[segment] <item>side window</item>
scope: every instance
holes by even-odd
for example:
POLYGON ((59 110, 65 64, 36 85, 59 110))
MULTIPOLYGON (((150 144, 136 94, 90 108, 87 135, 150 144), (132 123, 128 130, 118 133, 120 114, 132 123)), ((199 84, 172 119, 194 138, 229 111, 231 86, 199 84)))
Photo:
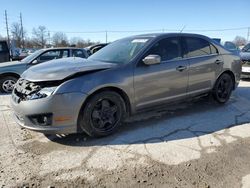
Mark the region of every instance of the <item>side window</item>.
POLYGON ((73 57, 75 57, 86 58, 86 57, 83 51, 81 50, 74 50, 72 51, 73 57))
POLYGON ((186 42, 188 49, 187 57, 191 57, 202 56, 211 54, 210 48, 210 44, 206 40, 198 38, 187 37, 186 40, 186 42))
POLYGON ((63 50, 62 57, 63 58, 69 57, 69 51, 67 50, 63 50))
POLYGON ((181 46, 179 38, 174 37, 172 38, 167 38, 162 40, 158 42, 151 48, 147 54, 148 55, 158 55, 160 56, 162 61, 164 61, 180 59, 182 58, 181 47, 181 46))
POLYGON ((48 51, 44 53, 39 57, 38 58, 38 62, 43 62, 51 60, 56 59, 64 58, 69 56, 69 51, 67 50, 51 50, 49 51, 48 51))

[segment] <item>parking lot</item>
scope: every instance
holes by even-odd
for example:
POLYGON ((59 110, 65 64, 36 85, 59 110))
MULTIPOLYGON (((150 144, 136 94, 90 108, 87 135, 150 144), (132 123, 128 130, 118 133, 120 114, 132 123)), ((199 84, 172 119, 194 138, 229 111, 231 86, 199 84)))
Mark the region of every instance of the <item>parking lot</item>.
POLYGON ((141 114, 127 120, 117 133, 105 138, 93 139, 83 134, 65 135, 46 135, 22 129, 12 120, 12 111, 9 106, 10 95, 0 95, 0 129, 0 187, 7 187, 15 186, 46 187, 76 186, 83 185, 90 187, 174 187, 250 187, 250 165, 249 161, 250 155, 250 81, 241 81, 239 88, 233 94, 229 102, 223 106, 217 104, 207 97, 202 99, 141 114))

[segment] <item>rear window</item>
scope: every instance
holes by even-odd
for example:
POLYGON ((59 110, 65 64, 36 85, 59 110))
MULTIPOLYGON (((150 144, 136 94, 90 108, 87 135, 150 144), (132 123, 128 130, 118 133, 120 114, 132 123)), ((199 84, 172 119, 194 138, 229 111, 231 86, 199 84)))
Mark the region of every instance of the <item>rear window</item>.
POLYGON ((85 53, 81 50, 75 50, 75 48, 72 52, 72 56, 75 57, 86 58, 86 57, 85 53))
POLYGON ((5 42, 0 42, 0 52, 4 52, 8 51, 7 43, 5 42))
POLYGON ((209 42, 203 39, 199 38, 186 37, 186 42, 188 50, 187 57, 194 57, 207 55, 211 54, 210 46, 209 42))

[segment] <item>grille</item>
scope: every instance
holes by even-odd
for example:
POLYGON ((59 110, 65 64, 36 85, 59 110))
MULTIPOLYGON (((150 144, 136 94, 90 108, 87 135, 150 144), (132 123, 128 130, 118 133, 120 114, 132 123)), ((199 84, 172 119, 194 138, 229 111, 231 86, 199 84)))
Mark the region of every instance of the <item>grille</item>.
POLYGON ((27 96, 28 96, 40 90, 42 88, 39 85, 33 82, 31 82, 21 78, 22 79, 19 79, 15 86, 12 96, 13 100, 18 103, 21 101, 23 101, 27 100, 27 96))

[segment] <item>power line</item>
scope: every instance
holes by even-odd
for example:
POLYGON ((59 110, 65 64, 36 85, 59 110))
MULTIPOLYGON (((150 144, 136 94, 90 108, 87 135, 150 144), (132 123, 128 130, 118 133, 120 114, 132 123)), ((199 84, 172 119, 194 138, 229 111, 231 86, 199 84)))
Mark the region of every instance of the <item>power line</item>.
MULTIPOLYGON (((104 33, 107 31, 105 30, 101 31, 64 31, 64 33, 70 33, 75 34, 84 33, 88 34, 89 33, 104 33)), ((50 30, 51 33, 63 32, 61 31, 56 31, 50 30)))
POLYGON ((204 30, 206 29, 202 30, 197 29, 191 30, 184 30, 186 31, 199 32, 203 32, 218 31, 225 31, 240 30, 245 30, 249 28, 247 27, 240 27, 238 28, 233 28, 219 29, 210 29, 204 30))
MULTIPOLYGON (((128 33, 151 32, 167 32, 165 31, 172 32, 180 32, 180 29, 173 29, 161 28, 163 29, 159 29, 143 30, 109 30, 85 31, 64 31, 64 33, 81 34, 89 34, 94 33, 92 34, 99 33, 128 33)), ((190 32, 203 32, 220 31, 224 31, 241 30, 245 30, 249 28, 250 27, 244 27, 232 28, 214 29, 185 29, 185 27, 184 26, 185 31, 190 32)), ((62 32, 60 31, 50 30, 50 32, 54 33, 58 32, 62 32)), ((183 28, 182 29, 183 31, 183 28)))

